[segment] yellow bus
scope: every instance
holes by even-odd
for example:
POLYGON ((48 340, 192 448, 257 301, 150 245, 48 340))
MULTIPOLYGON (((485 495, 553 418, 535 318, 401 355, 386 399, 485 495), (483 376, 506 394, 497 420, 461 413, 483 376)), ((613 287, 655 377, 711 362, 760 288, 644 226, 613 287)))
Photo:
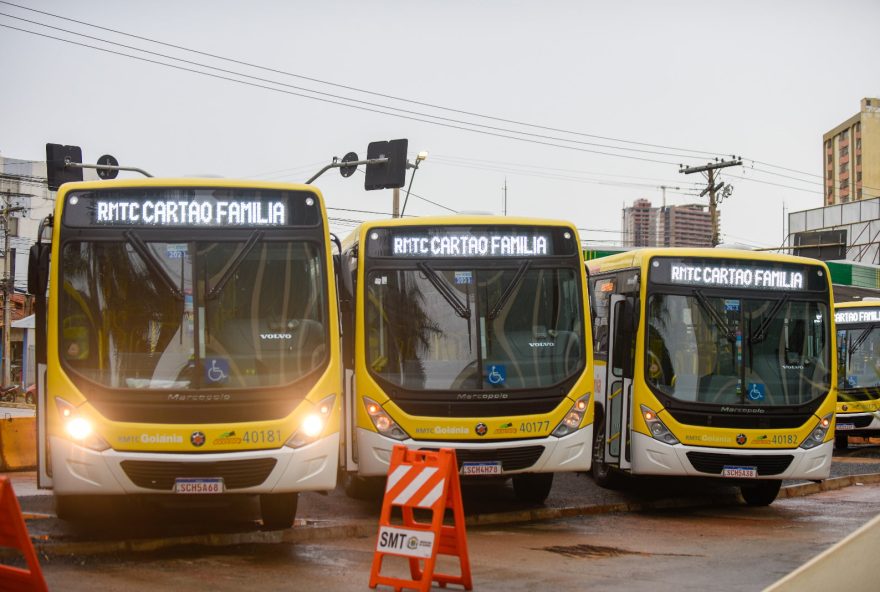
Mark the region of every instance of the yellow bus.
POLYGON ((589 470, 593 412, 591 341, 582 253, 576 229, 570 223, 494 216, 456 216, 386 220, 362 224, 342 245, 342 314, 356 330, 345 339, 346 379, 346 488, 351 495, 360 496, 387 473, 391 450, 396 443, 419 449, 455 448, 462 476, 511 478, 517 498, 540 503, 550 494, 554 472, 589 470))
POLYGON ((739 485, 746 503, 766 506, 776 498, 782 479, 822 480, 830 475, 836 390, 831 283, 826 265, 818 261, 790 256, 721 249, 638 249, 588 262, 595 339, 597 424, 592 474, 600 486, 620 486, 624 475, 700 476, 726 478, 739 485))
POLYGON ((37 296, 38 362, 39 486, 53 489, 59 516, 72 516, 95 504, 95 496, 143 496, 215 504, 242 494, 259 495, 263 522, 270 527, 289 527, 294 520, 298 491, 334 489, 336 483, 340 442, 341 378, 338 314, 326 214, 320 192, 312 186, 211 179, 152 179, 67 183, 59 189, 54 216, 44 222, 51 227, 51 246, 40 242, 32 249, 28 288, 37 296))
POLYGON ((838 398, 835 434, 835 447, 847 449, 849 435, 867 437, 880 435, 880 301, 867 301, 840 303, 835 306, 835 316, 837 331, 838 375, 838 398))

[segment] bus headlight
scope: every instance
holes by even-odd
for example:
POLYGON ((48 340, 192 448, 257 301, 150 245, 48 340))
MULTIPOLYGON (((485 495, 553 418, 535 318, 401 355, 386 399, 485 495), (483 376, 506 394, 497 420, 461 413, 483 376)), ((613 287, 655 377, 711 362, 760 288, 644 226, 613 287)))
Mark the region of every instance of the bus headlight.
POLYGON ((657 414, 644 405, 640 405, 643 417, 653 438, 658 440, 666 444, 672 445, 680 443, 678 439, 674 435, 657 416, 657 414))
POLYGON ((818 422, 801 444, 799 448, 806 449, 811 449, 823 443, 825 439, 832 422, 833 414, 828 414, 818 422))
POLYGON ((321 400, 316 407, 315 411, 306 415, 299 427, 289 439, 284 444, 291 448, 298 448, 314 442, 323 433, 332 410, 336 395, 334 394, 321 400))
POLYGON ((590 392, 575 401, 575 402, 567 412, 560 423, 554 429, 550 434, 556 437, 562 437, 572 433, 578 429, 586 412, 591 395, 590 392))
POLYGON ((74 405, 59 397, 55 397, 55 403, 60 415, 64 430, 68 437, 73 441, 87 448, 100 452, 110 448, 109 443, 94 431, 94 427, 91 421, 81 416, 74 405))
POLYGON ((364 396, 363 401, 368 415, 377 431, 383 435, 398 440, 403 440, 409 437, 407 433, 390 417, 378 403, 364 396))

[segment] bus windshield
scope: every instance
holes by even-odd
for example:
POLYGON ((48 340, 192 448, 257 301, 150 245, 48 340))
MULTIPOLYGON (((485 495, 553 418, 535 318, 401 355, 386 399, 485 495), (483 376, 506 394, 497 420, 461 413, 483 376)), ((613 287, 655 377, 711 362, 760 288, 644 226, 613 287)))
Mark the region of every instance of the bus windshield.
POLYGON ((585 363, 582 294, 575 267, 539 267, 519 259, 520 265, 507 268, 475 269, 469 267, 421 263, 417 269, 373 271, 367 277, 365 334, 368 366, 375 375, 403 388, 415 390, 463 390, 524 389, 554 385, 582 370, 585 363))
POLYGON ((694 289, 690 295, 654 294, 649 297, 647 309, 645 376, 649 384, 662 393, 679 401, 714 404, 742 404, 764 407, 800 405, 826 394, 830 387, 828 332, 829 317, 826 304, 814 301, 793 301, 784 293, 774 297, 748 298, 720 296, 694 289))
POLYGON ((240 242, 144 242, 136 232, 127 232, 124 241, 69 241, 62 246, 60 356, 65 367, 92 381, 110 388, 191 390, 244 387, 271 387, 291 383, 325 363, 328 350, 324 273, 318 245, 307 241, 268 241, 259 232, 240 242))
POLYGON ((857 327, 838 324, 837 339, 838 355, 839 397, 842 401, 864 400, 880 398, 880 325, 875 323, 857 327))

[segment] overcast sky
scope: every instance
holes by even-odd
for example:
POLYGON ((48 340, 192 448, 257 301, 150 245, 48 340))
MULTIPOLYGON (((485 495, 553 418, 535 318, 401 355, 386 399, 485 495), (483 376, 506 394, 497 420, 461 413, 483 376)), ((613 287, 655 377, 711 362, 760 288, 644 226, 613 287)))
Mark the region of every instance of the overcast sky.
MULTIPOLYGON (((857 112, 862 97, 880 97, 880 4, 877 0, 768 2, 644 1, 622 2, 554 1, 300 2, 166 1, 136 2, 16 0, 21 4, 65 19, 0 3, 0 46, 5 82, 0 105, 0 155, 44 161, 46 142, 81 145, 87 163, 106 153, 161 177, 202 174, 302 182, 332 158, 353 150, 364 158, 369 141, 408 138, 411 158, 422 149, 430 153, 414 179, 413 193, 438 205, 411 196, 406 214, 426 215, 466 210, 500 212, 506 177, 509 214, 571 219, 589 242, 620 239, 621 206, 646 197, 659 206, 663 184, 670 204, 708 202, 695 196, 706 183, 700 175, 679 175, 678 164, 700 165, 716 157, 743 156, 744 166, 725 169, 720 179, 735 186, 733 195, 722 204, 722 236, 725 241, 767 246, 782 242, 783 212, 822 206, 821 135, 857 112), (212 75, 207 76, 6 28, 15 27, 212 75), (43 27, 20 19, 51 25, 80 35, 43 27)), ((390 213, 391 191, 364 192, 362 173, 345 180, 332 170, 316 182, 325 195, 334 230, 344 236, 353 220, 379 217, 350 210, 390 213)))

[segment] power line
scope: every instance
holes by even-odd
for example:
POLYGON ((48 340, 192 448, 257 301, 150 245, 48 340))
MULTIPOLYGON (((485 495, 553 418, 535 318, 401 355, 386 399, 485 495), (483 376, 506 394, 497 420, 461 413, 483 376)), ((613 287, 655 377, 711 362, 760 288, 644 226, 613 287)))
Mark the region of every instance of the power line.
MULTIPOLYGON (((494 137, 580 152, 654 163, 672 165, 677 163, 622 154, 611 153, 574 146, 569 146, 527 137, 520 137, 479 129, 435 121, 367 107, 328 99, 229 77, 164 62, 79 42, 0 23, 1 27, 78 46, 132 59, 230 82, 322 102, 335 105, 427 124, 494 137)), ((464 123, 471 126, 486 127, 478 124, 464 123)), ((529 135, 523 132, 509 131, 516 134, 529 135)), ((276 82, 270 83, 282 86, 291 86, 276 82)), ((624 150, 622 147, 613 149, 624 150)), ((321 94, 316 91, 306 91, 321 94)), ((353 101, 354 99, 343 99, 353 101)), ((570 140, 562 141, 575 142, 570 140)))
MULTIPOLYGON (((493 116, 434 104, 361 89, 353 86, 340 84, 243 61, 160 41, 147 37, 133 34, 60 15, 27 7, 7 1, 0 0, 0 4, 4 4, 25 10, 90 27, 195 54, 273 73, 297 78, 365 94, 436 109, 510 124, 579 136, 680 152, 698 153, 703 155, 716 156, 720 153, 661 145, 622 139, 568 130, 493 116)), ((35 23, 46 27, 55 28, 41 23, 35 23)), ((74 32, 74 34, 92 38, 86 35, 74 32)), ((34 22, 12 16, 12 18, 34 22)), ((148 50, 137 49, 151 54, 148 50)), ((626 149, 614 147, 614 149, 626 149)))

